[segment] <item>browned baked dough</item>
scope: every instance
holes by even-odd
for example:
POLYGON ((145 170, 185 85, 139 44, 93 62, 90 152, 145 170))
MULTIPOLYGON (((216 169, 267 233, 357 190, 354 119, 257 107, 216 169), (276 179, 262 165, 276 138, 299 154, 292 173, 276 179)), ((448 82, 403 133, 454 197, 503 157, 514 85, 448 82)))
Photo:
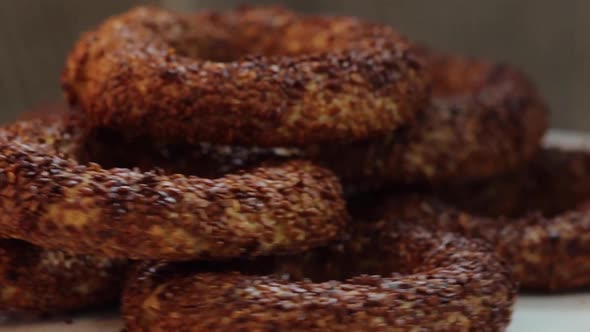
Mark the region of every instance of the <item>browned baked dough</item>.
POLYGON ((96 163, 79 164, 79 148, 85 143, 84 124, 67 116, 59 115, 51 117, 18 122, 0 130, 0 233, 5 237, 22 239, 46 248, 115 257, 185 260, 199 258, 223 258, 287 252, 298 252, 324 243, 338 234, 347 218, 347 214, 338 179, 331 172, 306 161, 288 161, 281 164, 270 164, 212 179, 176 174, 168 175, 153 171, 144 172, 121 168, 105 169, 96 163))
POLYGON ((92 123, 150 135, 158 139, 177 139, 199 142, 272 146, 285 145, 302 145, 332 141, 349 141, 385 133, 409 121, 425 102, 427 95, 417 59, 413 56, 408 43, 389 27, 365 22, 351 17, 302 16, 281 8, 245 8, 221 12, 176 13, 152 7, 141 7, 109 19, 96 29, 84 35, 68 57, 62 80, 64 90, 70 102, 88 113, 92 123))
MULTIPOLYGON (((244 146, 223 146, 203 143, 191 145, 184 141, 153 141, 145 137, 133 138, 125 131, 110 130, 108 134, 145 152, 149 151, 142 160, 145 165, 154 164, 189 173, 194 166, 218 160, 219 168, 229 167, 232 163, 231 155, 237 155, 236 161, 247 163, 265 157, 285 155, 311 159, 335 171, 347 185, 377 187, 393 183, 448 183, 467 182, 500 174, 525 163, 533 157, 539 146, 547 124, 546 107, 533 86, 523 74, 509 67, 484 61, 428 53, 429 68, 433 83, 433 98, 430 108, 419 114, 416 122, 394 131, 387 136, 354 142, 313 145, 299 148, 263 149, 244 146)), ((116 148, 107 150, 118 155, 117 161, 129 164, 138 164, 138 154, 129 154, 126 148, 116 148)))
POLYGON ((164 331, 415 331, 503 331, 509 323, 517 288, 507 269, 485 244, 450 233, 440 233, 408 223, 395 223, 384 220, 370 221, 360 220, 351 224, 340 242, 296 256, 261 259, 247 262, 202 265, 146 262, 135 268, 124 289, 123 312, 129 332, 164 331))
POLYGON ((590 153, 581 151, 562 151, 554 149, 546 149, 524 169, 501 177, 462 187, 450 187, 439 193, 439 198, 401 194, 371 199, 383 201, 391 219, 408 221, 423 225, 485 239, 491 242, 499 255, 509 262, 516 278, 525 290, 560 291, 590 286, 590 213, 585 205, 590 199, 590 153))
POLYGON ((416 121, 392 132, 384 138, 367 140, 351 144, 324 145, 310 149, 308 155, 330 168, 350 183, 382 184, 387 183, 453 183, 470 181, 500 174, 525 163, 532 158, 538 149, 547 126, 547 108, 534 86, 524 74, 508 66, 480 60, 437 54, 428 51, 423 55, 427 63, 425 68, 432 80, 432 99, 430 107, 419 114, 416 121))
POLYGON ((45 250, 22 241, 0 239, 0 311, 4 313, 55 313, 69 311, 115 303, 119 298, 127 264, 126 260, 114 260, 90 256, 76 255, 56 250, 45 250))

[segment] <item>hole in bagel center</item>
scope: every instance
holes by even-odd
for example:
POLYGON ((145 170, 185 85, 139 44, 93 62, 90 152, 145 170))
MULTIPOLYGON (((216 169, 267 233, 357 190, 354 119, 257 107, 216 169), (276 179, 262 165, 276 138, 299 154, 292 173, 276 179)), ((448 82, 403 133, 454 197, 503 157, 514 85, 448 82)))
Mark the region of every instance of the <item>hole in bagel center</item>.
POLYGON ((197 60, 224 63, 236 61, 248 55, 245 51, 238 50, 237 46, 230 45, 222 41, 210 40, 206 41, 197 42, 193 41, 188 41, 171 44, 176 54, 197 60))
POLYGON ((257 258, 250 260, 236 260, 216 262, 180 263, 179 267, 192 271, 207 272, 216 272, 239 271, 244 274, 258 276, 272 275, 277 278, 294 282, 306 280, 318 283, 332 281, 344 281, 363 276, 374 276, 389 277, 393 274, 407 275, 427 270, 434 267, 423 265, 425 251, 419 250, 401 255, 399 249, 403 246, 391 245, 379 246, 375 243, 368 245, 362 245, 363 250, 359 251, 349 248, 339 251, 337 246, 325 247, 312 249, 306 253, 283 256, 257 258))
POLYGON ((336 253, 332 251, 320 249, 314 249, 313 254, 294 256, 292 259, 280 257, 274 271, 268 271, 274 275, 287 280, 294 281, 309 280, 313 282, 344 281, 357 277, 366 276, 377 276, 388 277, 394 274, 410 274, 416 271, 419 267, 421 259, 410 262, 408 257, 402 257, 397 254, 373 248, 369 248, 361 253, 348 252, 336 253))
POLYGON ((148 171, 156 169, 167 174, 177 174, 192 175, 212 179, 218 178, 226 174, 253 167, 263 162, 280 158, 270 149, 219 146, 211 144, 192 144, 184 142, 161 142, 151 138, 130 136, 115 130, 104 128, 100 128, 93 131, 85 140, 78 152, 78 158, 81 163, 95 162, 105 168, 119 168, 138 169, 142 171, 148 171))
POLYGON ((324 53, 326 52, 308 48, 293 50, 284 49, 284 46, 276 44, 248 45, 232 44, 228 42, 216 40, 207 40, 209 41, 197 43, 193 41, 171 44, 176 54, 199 61, 208 61, 222 63, 227 63, 240 61, 249 58, 262 56, 269 57, 294 56, 299 56, 305 54, 310 55, 324 53))
POLYGON ((260 26, 253 28, 232 26, 226 27, 212 27, 200 24, 190 27, 181 34, 174 34, 164 38, 167 45, 173 49, 177 55, 197 60, 226 63, 243 60, 249 57, 292 57, 318 55, 345 49, 349 47, 350 33, 358 33, 353 24, 342 31, 326 31, 324 25, 320 22, 310 23, 308 27, 298 29, 291 29, 286 32, 271 26, 265 28, 260 26), (320 35, 324 36, 321 43, 310 41, 310 36, 316 36, 320 35))

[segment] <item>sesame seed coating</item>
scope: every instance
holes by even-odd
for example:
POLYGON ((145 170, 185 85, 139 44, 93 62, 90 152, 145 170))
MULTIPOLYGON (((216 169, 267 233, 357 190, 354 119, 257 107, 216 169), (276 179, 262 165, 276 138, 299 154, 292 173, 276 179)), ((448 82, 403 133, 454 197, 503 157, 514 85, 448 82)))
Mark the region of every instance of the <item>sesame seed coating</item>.
POLYGON ((76 45, 68 58, 62 78, 63 89, 70 102, 88 114, 92 123, 148 135, 157 139, 180 139, 195 142, 273 146, 287 145, 300 146, 312 143, 350 141, 386 133, 411 120, 427 100, 426 85, 418 62, 408 42, 391 28, 350 17, 306 17, 278 8, 245 8, 222 12, 175 13, 152 7, 139 7, 121 15, 110 18, 96 29, 85 34, 76 45))
POLYGON ((0 311, 13 314, 28 313, 55 313, 69 311, 115 303, 119 298, 127 264, 126 260, 113 260, 91 256, 76 255, 56 250, 45 250, 22 241, 1 239, 0 244, 0 311))
POLYGON ((389 216, 397 220, 401 219, 442 230, 457 232, 468 236, 482 238, 492 243, 498 254, 509 263, 515 277, 524 289, 540 291, 561 291, 590 286, 590 214, 586 205, 590 199, 590 153, 579 151, 563 151, 547 148, 526 167, 504 176, 472 184, 447 188, 435 197, 407 195, 392 195, 381 198, 389 216))
MULTIPOLYGON (((203 164, 217 159, 217 167, 211 166, 210 170, 230 168, 237 161, 234 167, 272 157, 292 157, 307 158, 332 170, 348 185, 372 188, 394 183, 454 183, 471 181, 497 175, 518 167, 535 156, 547 125, 547 109, 532 83, 520 72, 507 66, 479 60, 429 53, 423 57, 429 61, 428 69, 431 76, 433 95, 430 107, 418 115, 415 121, 386 135, 354 142, 315 144, 298 148, 292 147, 260 149, 247 146, 225 146, 210 144, 193 144, 129 137, 126 131, 122 133, 108 132, 119 140, 135 146, 144 153, 143 162, 147 165, 154 164, 175 170, 187 172, 203 164), (176 153, 163 156, 161 151, 176 151, 176 153)), ((125 148, 112 148, 113 144, 103 144, 108 155, 117 154, 117 161, 129 164, 137 163, 139 153, 130 155, 125 148)))
POLYGON ((206 267, 186 263, 182 264, 145 262, 134 269, 124 289, 123 313, 129 332, 164 331, 503 331, 509 323, 517 287, 506 268, 485 244, 475 240, 469 240, 455 234, 430 231, 418 226, 380 220, 374 221, 360 220, 352 223, 342 240, 328 247, 289 257, 267 258, 246 262, 241 270, 239 262, 226 270, 218 265, 206 267))
POLYGON ((0 234, 5 237, 22 239, 46 248, 113 257, 184 260, 189 259, 223 258, 302 251, 330 240, 340 232, 348 216, 338 180, 331 172, 305 161, 289 161, 279 164, 261 165, 246 172, 237 172, 213 179, 177 174, 162 174, 156 171, 138 171, 121 168, 105 169, 96 163, 80 164, 78 151, 85 141, 83 124, 64 114, 51 117, 18 122, 0 130, 0 234))
POLYGON ((450 183, 465 182, 497 175, 515 168, 533 158, 538 149, 547 126, 547 107, 533 85, 524 74, 510 67, 479 60, 429 53, 424 57, 428 63, 425 67, 432 81, 432 99, 430 107, 418 115, 415 121, 379 139, 372 139, 350 144, 336 144, 319 146, 309 150, 307 154, 351 183, 363 182, 379 184, 386 183, 450 183))

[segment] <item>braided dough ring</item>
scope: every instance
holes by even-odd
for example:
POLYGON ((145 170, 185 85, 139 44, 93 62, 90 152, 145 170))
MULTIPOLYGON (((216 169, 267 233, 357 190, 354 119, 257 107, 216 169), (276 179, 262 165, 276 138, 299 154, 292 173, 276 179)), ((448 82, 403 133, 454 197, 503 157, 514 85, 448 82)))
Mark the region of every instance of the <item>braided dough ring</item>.
POLYGON ((59 251, 45 250, 22 241, 1 239, 0 244, 0 311, 12 313, 55 313, 69 311, 115 303, 119 299, 123 278, 127 265, 126 260, 112 260, 90 256, 74 255, 59 251))
POLYGON ((208 179, 178 174, 169 175, 118 168, 105 169, 94 163, 81 164, 79 149, 85 142, 83 121, 70 120, 67 116, 19 122, 0 130, 0 234, 5 237, 22 239, 46 248, 113 257, 186 260, 200 258, 225 258, 238 256, 300 251, 322 244, 336 236, 348 218, 338 179, 330 172, 305 161, 289 161, 276 165, 259 166, 247 172, 239 172, 214 179, 208 179))
POLYGON ((498 254, 509 262, 516 278, 524 289, 548 291, 561 291, 590 286, 590 214, 587 203, 590 199, 590 153, 579 151, 570 152, 551 149, 542 152, 527 168, 500 178, 489 180, 463 188, 456 188, 443 191, 452 195, 445 194, 444 199, 417 197, 402 198, 395 196, 389 199, 390 217, 411 221, 424 225, 486 239, 493 244, 498 254))
POLYGON ((83 36, 68 58, 62 81, 65 92, 70 102, 88 113, 91 123, 149 135, 158 139, 178 139, 199 142, 271 146, 298 145, 331 141, 348 141, 388 132, 411 119, 426 99, 425 85, 419 74, 419 62, 412 56, 408 43, 389 27, 367 23, 351 17, 306 17, 278 8, 245 8, 224 12, 202 12, 186 15, 149 7, 141 7, 109 19, 95 30, 83 36))
POLYGON ((239 262, 224 269, 218 264, 209 266, 165 263, 143 263, 132 272, 124 289, 123 313, 129 332, 169 331, 411 331, 420 329, 431 331, 503 331, 509 323, 517 288, 506 268, 487 247, 478 241, 466 239, 454 234, 433 232, 414 225, 362 220, 352 224, 342 241, 330 246, 292 257, 267 258, 248 262, 239 262), (313 281, 301 277, 311 277, 313 281))
POLYGON ((532 83, 522 73, 509 67, 478 60, 428 53, 424 57, 427 63, 426 68, 432 79, 433 98, 430 107, 418 115, 417 121, 411 123, 381 139, 372 139, 351 144, 323 145, 307 151, 309 155, 351 183, 372 182, 376 184, 389 183, 454 183, 489 177, 511 170, 534 157, 547 126, 547 109, 532 83))

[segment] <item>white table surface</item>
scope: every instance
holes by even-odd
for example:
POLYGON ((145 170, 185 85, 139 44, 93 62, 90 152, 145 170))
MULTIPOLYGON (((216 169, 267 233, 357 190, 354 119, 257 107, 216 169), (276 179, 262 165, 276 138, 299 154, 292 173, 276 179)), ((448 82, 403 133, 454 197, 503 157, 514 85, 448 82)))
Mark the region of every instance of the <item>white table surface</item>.
MULTIPOLYGON (((519 297, 516 305, 512 323, 507 332, 590 332, 590 291, 583 292, 560 295, 530 295, 524 294, 519 297)), ((101 312, 94 314, 90 314, 79 316, 59 318, 52 321, 34 322, 8 322, 0 323, 0 332, 120 332, 123 327, 122 323, 114 312, 101 312)), ((590 149, 590 134, 583 134, 554 130, 548 136, 546 144, 590 149)))

